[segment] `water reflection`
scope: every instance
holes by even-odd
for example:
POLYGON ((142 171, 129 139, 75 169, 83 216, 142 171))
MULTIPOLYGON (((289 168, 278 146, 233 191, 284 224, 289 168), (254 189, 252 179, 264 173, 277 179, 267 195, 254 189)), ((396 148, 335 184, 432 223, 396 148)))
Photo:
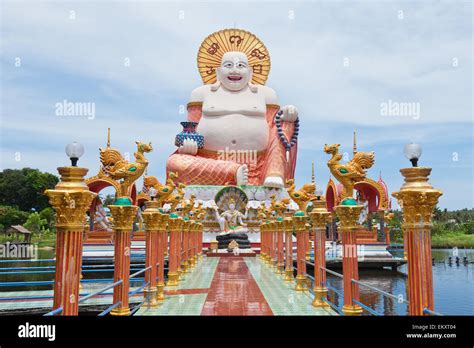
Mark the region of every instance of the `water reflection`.
MULTIPOLYGON (((473 275, 474 265, 474 250, 459 250, 458 254, 461 259, 465 256, 472 262, 466 265, 461 262, 457 265, 454 261, 450 266, 447 260, 449 256, 453 256, 451 249, 432 250, 433 259, 435 259, 433 267, 434 289, 435 311, 448 315, 474 315, 474 279, 473 275)), ((360 298, 362 303, 385 315, 406 315, 408 308, 400 299, 406 299, 407 268, 404 264, 397 273, 389 270, 360 270, 360 280, 379 289, 397 296, 399 300, 386 297, 368 288, 360 287, 360 298)), ((338 289, 342 289, 342 280, 328 274, 328 284, 338 289)), ((335 300, 338 305, 342 306, 343 299, 333 292, 330 298, 335 300)), ((393 252, 394 256, 403 257, 403 252, 393 252)))
MULTIPOLYGON (((474 315, 474 279, 473 275, 474 267, 474 250, 459 250, 458 255, 461 261, 458 265, 454 262, 448 263, 448 257, 453 255, 453 249, 432 250, 435 261, 433 268, 435 311, 448 315, 474 315), (472 263, 465 265, 461 260, 465 257, 472 263)), ((406 285, 407 281, 406 270, 406 264, 396 272, 389 270, 360 270, 360 280, 374 287, 395 295, 400 299, 406 299, 406 285)), ((399 300, 388 298, 368 288, 360 287, 360 301, 366 305, 385 315, 407 315, 407 306, 399 300)), ((0 282, 27 281, 54 281, 54 272, 50 273, 44 273, 9 275, 0 274, 0 282)), ((14 262, 16 263, 0 263, 0 272, 5 267, 54 266, 54 263, 14 262)), ((51 284, 46 286, 22 287, 0 287, 0 292, 11 291, 40 290, 53 289, 51 284)), ((106 272, 83 272, 84 279, 113 278, 113 268, 106 272)), ((327 274, 328 284, 338 289, 342 289, 342 280, 327 274)), ((54 250, 39 250, 39 259, 49 259, 54 257, 54 250)), ((330 290, 329 295, 332 300, 341 307, 344 300, 330 290)), ((103 288, 104 283, 89 284, 84 284, 86 288, 103 288)), ((403 257, 403 251, 393 252, 394 256, 403 257)), ((48 270, 54 271, 54 267, 48 270)))

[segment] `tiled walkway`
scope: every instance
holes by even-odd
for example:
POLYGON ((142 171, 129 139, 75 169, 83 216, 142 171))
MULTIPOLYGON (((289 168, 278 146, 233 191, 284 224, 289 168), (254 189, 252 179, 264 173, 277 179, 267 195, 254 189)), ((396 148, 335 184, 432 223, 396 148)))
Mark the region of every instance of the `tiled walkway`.
MULTIPOLYGON (((337 315, 330 309, 316 309, 311 304, 313 298, 310 293, 297 293, 294 289, 294 283, 284 283, 282 276, 277 275, 270 269, 257 257, 204 257, 189 273, 185 274, 177 287, 173 289, 165 288, 165 300, 159 307, 152 309, 140 308, 135 315, 241 315, 337 315)), ((51 308, 52 304, 52 289, 43 291, 7 292, 0 293, 0 309, 51 308), (29 297, 28 300, 20 299, 22 296, 29 297)), ((102 295, 88 300, 86 304, 103 305, 112 303, 112 291, 110 290, 102 295)), ((98 284, 88 284, 81 291, 82 296, 104 286, 103 282, 98 284)), ((137 294, 129 301, 136 304, 143 299, 143 294, 137 294)))
POLYGON ((187 274, 176 290, 171 292, 165 290, 165 300, 161 306, 155 309, 140 309, 135 315, 337 315, 330 309, 316 309, 311 305, 312 295, 308 293, 297 293, 294 289, 294 283, 290 284, 284 282, 282 277, 277 275, 261 262, 259 258, 251 257, 225 257, 221 258, 204 258, 193 271, 187 274))

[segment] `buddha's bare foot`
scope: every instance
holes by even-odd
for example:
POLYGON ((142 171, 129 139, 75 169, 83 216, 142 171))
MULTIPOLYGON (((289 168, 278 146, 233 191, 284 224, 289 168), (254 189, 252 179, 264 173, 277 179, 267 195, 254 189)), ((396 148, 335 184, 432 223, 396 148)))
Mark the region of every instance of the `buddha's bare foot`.
POLYGON ((245 164, 238 168, 236 175, 237 183, 238 186, 245 185, 249 184, 248 183, 248 166, 245 164))
POLYGON ((264 186, 279 188, 283 188, 284 186, 283 180, 281 177, 275 176, 269 176, 265 179, 264 184, 264 186))

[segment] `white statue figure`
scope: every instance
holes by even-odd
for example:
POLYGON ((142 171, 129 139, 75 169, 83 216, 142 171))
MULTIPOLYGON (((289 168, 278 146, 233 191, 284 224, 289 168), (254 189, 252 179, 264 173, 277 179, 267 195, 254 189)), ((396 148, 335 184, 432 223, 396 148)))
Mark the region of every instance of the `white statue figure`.
POLYGON ((110 226, 110 222, 108 220, 107 214, 104 208, 100 199, 99 199, 97 204, 96 209, 94 216, 94 223, 98 225, 100 229, 104 230, 108 232, 112 232, 112 230, 110 226))
POLYGON ((264 84, 269 72, 270 66, 268 52, 263 44, 254 35, 242 30, 227 29, 209 36, 203 43, 198 54, 199 69, 205 84, 193 90, 188 105, 188 121, 198 122, 197 132, 205 137, 203 148, 199 149, 196 141, 187 138, 176 152, 169 157, 167 164, 167 172, 177 172, 180 182, 187 184, 224 185, 228 184, 247 185, 260 185, 281 188, 287 179, 293 178, 296 161, 296 141, 292 137, 299 130, 294 126, 299 114, 294 105, 287 105, 280 108, 275 91, 264 84), (276 114, 280 109, 282 113, 277 123, 276 114), (283 137, 287 142, 287 146, 283 146, 283 137), (227 42, 220 42, 221 38, 226 38, 227 42))
POLYGON ((245 225, 244 220, 247 219, 248 213, 248 208, 243 215, 239 210, 237 210, 235 206, 235 202, 232 198, 229 203, 229 209, 220 214, 219 214, 217 206, 215 208, 216 216, 222 233, 235 232, 244 232, 245 225))

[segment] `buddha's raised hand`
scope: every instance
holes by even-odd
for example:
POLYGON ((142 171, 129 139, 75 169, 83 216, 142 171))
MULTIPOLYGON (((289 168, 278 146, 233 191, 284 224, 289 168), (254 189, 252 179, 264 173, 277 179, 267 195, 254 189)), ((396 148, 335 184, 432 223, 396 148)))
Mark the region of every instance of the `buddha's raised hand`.
POLYGON ((288 122, 294 122, 297 120, 298 116, 298 112, 297 108, 293 105, 287 105, 282 107, 283 115, 281 116, 281 120, 288 122))
POLYGON ((183 145, 178 148, 178 152, 181 154, 183 154, 196 155, 198 150, 198 146, 196 141, 191 139, 184 139, 183 144, 183 145))

